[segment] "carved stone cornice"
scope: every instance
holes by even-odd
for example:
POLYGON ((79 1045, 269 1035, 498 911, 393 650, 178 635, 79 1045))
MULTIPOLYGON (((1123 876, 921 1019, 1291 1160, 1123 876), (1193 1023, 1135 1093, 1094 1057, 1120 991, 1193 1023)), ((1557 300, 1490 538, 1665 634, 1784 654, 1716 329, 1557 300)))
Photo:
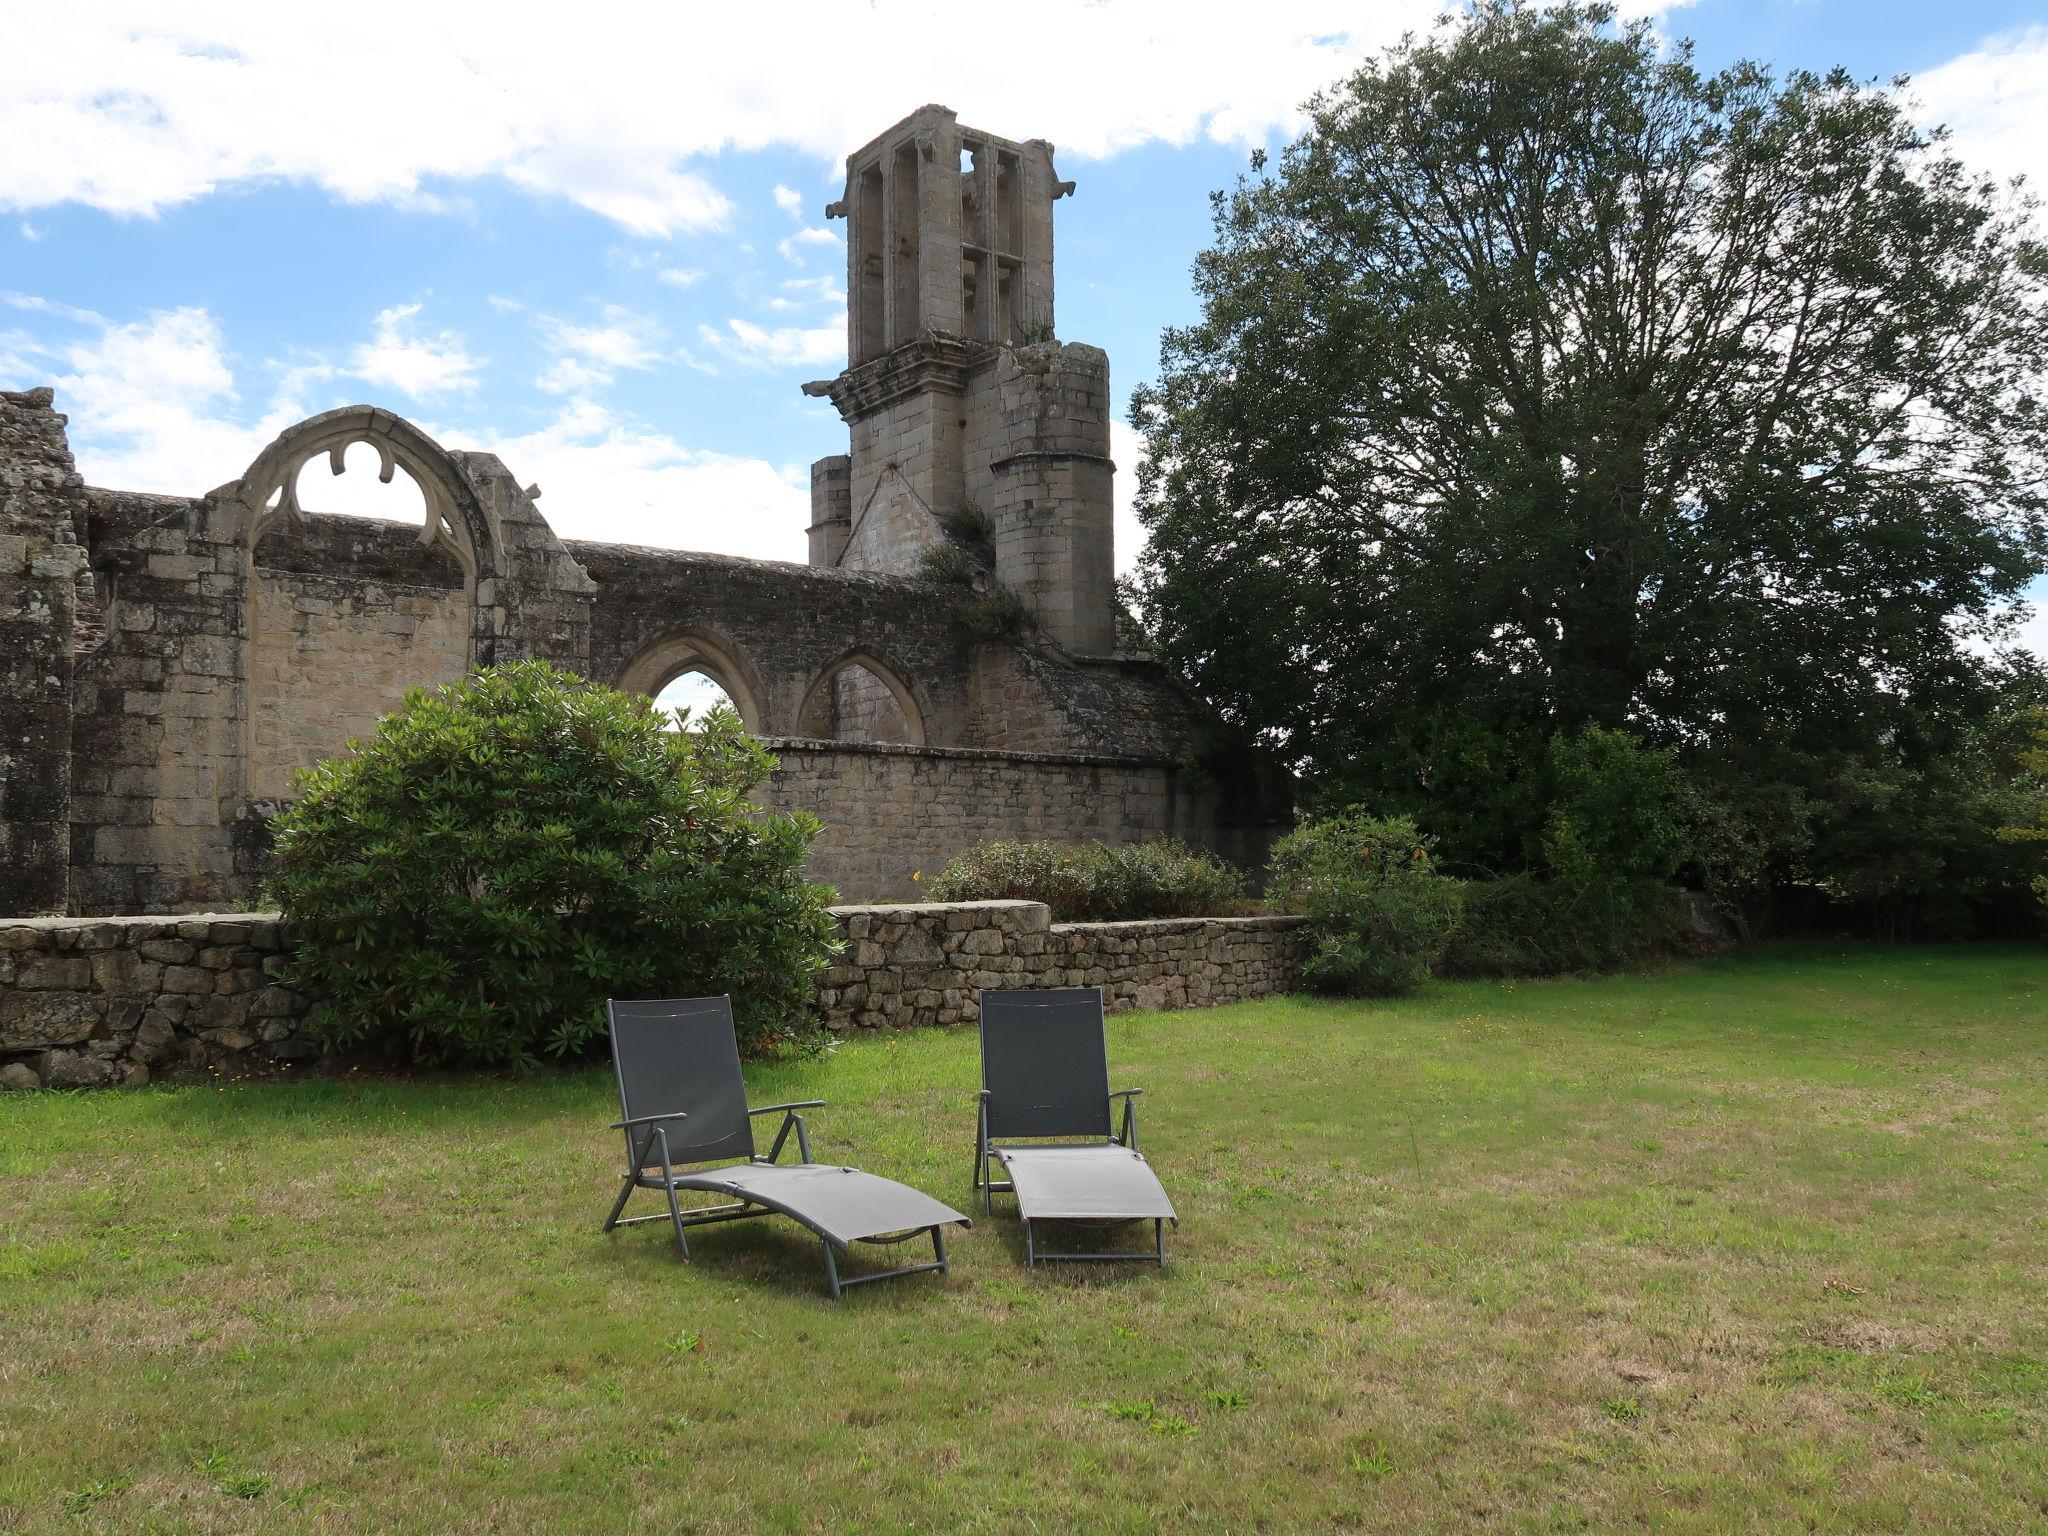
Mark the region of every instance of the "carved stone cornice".
POLYGON ((801 387, 806 396, 829 398, 847 424, 864 419, 902 400, 927 391, 961 394, 973 372, 992 363, 997 355, 994 346, 950 333, 927 331, 915 339, 831 379, 807 382, 801 387))

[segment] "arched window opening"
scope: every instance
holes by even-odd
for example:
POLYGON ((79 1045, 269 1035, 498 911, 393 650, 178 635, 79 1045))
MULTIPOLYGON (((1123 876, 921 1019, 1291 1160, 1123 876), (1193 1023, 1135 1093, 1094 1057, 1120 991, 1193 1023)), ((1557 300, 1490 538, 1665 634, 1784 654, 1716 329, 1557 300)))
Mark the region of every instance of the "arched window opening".
POLYGON ((908 690, 860 660, 848 660, 812 688, 801 723, 802 734, 812 737, 859 743, 923 744, 922 722, 908 690))
POLYGON ((699 723, 710 710, 721 706, 737 710, 738 706, 728 691, 720 682, 703 670, 693 669, 678 674, 655 694, 655 704, 666 716, 666 729, 687 730, 699 723))
MULTIPOLYGON (((359 440, 346 446, 341 473, 336 473, 328 455, 316 455, 302 466, 295 481, 298 506, 310 514, 331 513, 422 525, 426 515, 427 499, 419 484, 404 466, 392 462, 389 480, 379 478, 384 463, 376 447, 359 440)), ((281 487, 272 500, 281 499, 281 487)))

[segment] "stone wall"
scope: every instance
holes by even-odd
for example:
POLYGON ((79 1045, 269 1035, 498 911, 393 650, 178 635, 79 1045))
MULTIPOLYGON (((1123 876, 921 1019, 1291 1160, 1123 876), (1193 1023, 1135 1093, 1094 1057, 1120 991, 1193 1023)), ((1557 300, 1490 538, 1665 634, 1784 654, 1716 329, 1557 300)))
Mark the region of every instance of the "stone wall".
MULTIPOLYGON (((318 1058, 322 1049, 299 1028, 307 1000, 275 982, 286 944, 283 924, 273 913, 0 921, 0 1088, 141 1084, 167 1072, 251 1072, 318 1058)), ((1297 917, 1271 917, 1054 925, 1044 904, 1024 901, 834 908, 846 952, 820 979, 817 997, 826 1025, 835 1031, 971 1022, 982 987, 1102 986, 1110 1009, 1201 1007, 1287 992, 1298 982, 1303 946, 1297 917)))
POLYGON ((161 918, 124 917, 0 922, 0 1087, 138 1084, 167 1069, 219 1066, 224 1070, 251 1069, 318 1056, 319 1046, 295 1031, 305 1001, 271 979, 282 960, 282 926, 273 915, 241 914, 161 918))
POLYGON ((1052 924, 1047 906, 1031 901, 845 906, 833 909, 847 947, 838 965, 824 973, 818 996, 827 1025, 834 1030, 961 1024, 976 1019, 979 990, 1099 985, 1109 1010, 1199 1007, 1281 994, 1296 989, 1305 950, 1300 918, 1290 916, 1180 919, 1116 923, 1052 924))
POLYGON ((805 810, 821 819, 824 828, 807 863, 808 873, 846 896, 865 900, 910 898, 963 848, 979 840, 1136 842, 1171 835, 1253 869, 1261 866, 1273 829, 1269 824, 1233 825, 1216 790, 1192 787, 1174 762, 1097 756, 771 739, 780 767, 759 798, 770 810, 805 810))

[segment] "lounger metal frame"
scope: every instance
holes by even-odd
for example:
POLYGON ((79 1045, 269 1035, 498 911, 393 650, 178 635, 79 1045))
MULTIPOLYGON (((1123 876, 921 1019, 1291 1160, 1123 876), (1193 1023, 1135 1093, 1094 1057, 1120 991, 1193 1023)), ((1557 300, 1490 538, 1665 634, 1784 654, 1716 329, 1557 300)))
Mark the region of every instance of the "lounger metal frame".
MULTIPOLYGON (((677 1172, 704 1163, 731 1166, 730 1158, 697 1159, 678 1165, 671 1156, 667 1126, 688 1118, 686 1111, 622 1119, 608 1127, 626 1134, 627 1164, 620 1176, 622 1186, 601 1230, 606 1234, 620 1228, 661 1221, 670 1222, 681 1258, 690 1260, 687 1228, 781 1214, 816 1232, 810 1217, 765 1195, 709 1206, 683 1207, 677 1194, 691 1175, 677 1172), (667 1212, 628 1218, 622 1214, 636 1188, 661 1188, 667 1200, 667 1212), (650 1173, 656 1155, 662 1172, 659 1181, 650 1173)), ((859 1240, 874 1246, 894 1246, 928 1231, 933 1245, 933 1260, 875 1273, 848 1277, 839 1274, 833 1239, 819 1232, 828 1292, 836 1302, 849 1287, 926 1272, 950 1273, 942 1227, 936 1224, 859 1240)), ((793 1130, 797 1140, 801 1165, 813 1165, 806 1123, 799 1111, 827 1107, 827 1100, 809 1100, 745 1109, 748 1120, 780 1112, 784 1117, 767 1155, 752 1153, 747 1160, 752 1165, 776 1165, 793 1130)), ((614 1073, 624 1077, 614 1046, 614 1073)))
MULTIPOLYGON (((1001 1158, 1001 1150, 992 1145, 989 1112, 992 1090, 984 1086, 977 1094, 977 1144, 973 1178, 975 1191, 982 1196, 985 1214, 993 1215, 993 1195, 998 1192, 1016 1194, 1015 1181, 995 1179, 990 1162, 1001 1158)), ((1116 1252, 1048 1252, 1042 1256, 1046 1261, 1125 1262, 1152 1260, 1163 1270, 1167 1265, 1164 1243, 1165 1218, 1154 1218, 1155 1241, 1150 1255, 1141 1250, 1116 1252)), ((1138 1125, 1135 1101, 1144 1089, 1109 1090, 1108 1103, 1123 1100, 1119 1126, 1102 1143, 1139 1152, 1138 1125)), ((1041 1257, 1036 1247, 1032 1220, 1019 1212, 1024 1229, 1027 1267, 1035 1267, 1041 1257)), ((1096 1223, 1074 1218, 1061 1218, 1075 1225, 1093 1226, 1102 1231, 1117 1230, 1148 1218, 1136 1217, 1096 1223)), ((1034 1107, 1054 1111, 1072 1107, 1048 1104, 1034 1107)), ((1095 987, 1096 1001, 1101 1006, 1100 989, 1095 987)))

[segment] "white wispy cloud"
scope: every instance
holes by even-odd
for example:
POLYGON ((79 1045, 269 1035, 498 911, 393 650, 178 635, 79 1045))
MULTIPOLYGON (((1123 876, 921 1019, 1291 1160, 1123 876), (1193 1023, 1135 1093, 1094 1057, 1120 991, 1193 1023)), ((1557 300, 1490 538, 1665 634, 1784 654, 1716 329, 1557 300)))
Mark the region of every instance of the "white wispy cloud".
POLYGON ((535 381, 539 388, 553 394, 580 394, 611 383, 619 371, 654 369, 664 358, 660 343, 663 333, 657 322, 614 303, 602 307, 595 324, 576 323, 548 314, 536 315, 536 325, 544 346, 557 356, 535 381))
POLYGON ((748 367, 823 367, 843 365, 845 355, 845 321, 813 327, 796 326, 769 328, 741 318, 731 318, 722 329, 706 324, 698 326, 698 335, 703 344, 717 354, 748 367))
POLYGON ((803 213, 804 199, 796 190, 778 182, 772 189, 772 196, 777 208, 791 217, 800 219, 803 213))
POLYGON ((373 338, 355 348, 350 367, 355 376, 373 385, 392 388, 414 399, 425 400, 453 391, 474 389, 483 360, 470 356, 460 336, 448 329, 430 335, 422 332, 415 323, 425 307, 422 302, 392 306, 376 314, 373 338))
MULTIPOLYGON (((0 364, 33 370, 56 387, 81 472, 95 486, 195 495, 234 478, 289 424, 348 400, 352 371, 317 359, 254 368, 258 388, 244 388, 221 325, 205 308, 184 307, 99 326, 66 345, 39 341, 15 331, 0 332, 0 364)), ((538 481, 546 492, 542 510, 560 535, 802 560, 809 496, 801 471, 761 459, 698 448, 587 399, 571 399, 535 432, 508 434, 446 427, 424 418, 418 424, 449 446, 497 452, 523 484, 538 481)), ((422 505, 416 486, 378 483, 374 453, 353 453, 339 479, 331 476, 324 456, 306 469, 301 496, 308 509, 417 520, 422 505)))
POLYGON ((544 428, 518 435, 449 433, 442 438, 449 446, 483 449, 497 454, 521 481, 542 486, 541 509, 558 536, 722 552, 760 558, 803 561, 809 504, 805 474, 792 467, 776 467, 761 459, 694 448, 657 429, 586 399, 570 401, 544 428))
POLYGON ((819 227, 808 227, 779 242, 777 249, 783 257, 798 266, 807 265, 802 251, 804 247, 821 247, 840 257, 843 252, 843 245, 838 235, 830 229, 819 227))
POLYGON ((1911 85, 1929 123, 1947 124, 1953 135, 1952 147, 1968 166, 2005 178, 2024 174, 2036 192, 2048 191, 2048 26, 2038 25, 1986 39, 1975 48, 1917 77, 1911 85))
POLYGON ((99 0, 94 4, 0 8, 0 142, 36 145, 36 153, 0 156, 0 205, 24 211, 73 200, 118 213, 150 215, 232 185, 279 179, 311 182, 344 199, 427 207, 460 203, 459 184, 487 177, 578 204, 636 234, 659 237, 726 227, 734 208, 703 167, 719 151, 787 145, 829 163, 902 114, 904 102, 940 98, 992 131, 1045 136, 1082 158, 1155 140, 1253 142, 1296 126, 1299 103, 1371 50, 1434 18, 1443 0, 1272 0, 1248 26, 1241 6, 1217 0, 1040 0, 1024 28, 1012 12, 963 10, 937 25, 925 0, 791 0, 772 6, 704 8, 627 0, 606 10, 606 25, 563 26, 558 7, 531 0, 455 0, 409 10, 400 42, 385 26, 337 26, 331 13, 289 5, 162 5, 149 0, 99 0))

